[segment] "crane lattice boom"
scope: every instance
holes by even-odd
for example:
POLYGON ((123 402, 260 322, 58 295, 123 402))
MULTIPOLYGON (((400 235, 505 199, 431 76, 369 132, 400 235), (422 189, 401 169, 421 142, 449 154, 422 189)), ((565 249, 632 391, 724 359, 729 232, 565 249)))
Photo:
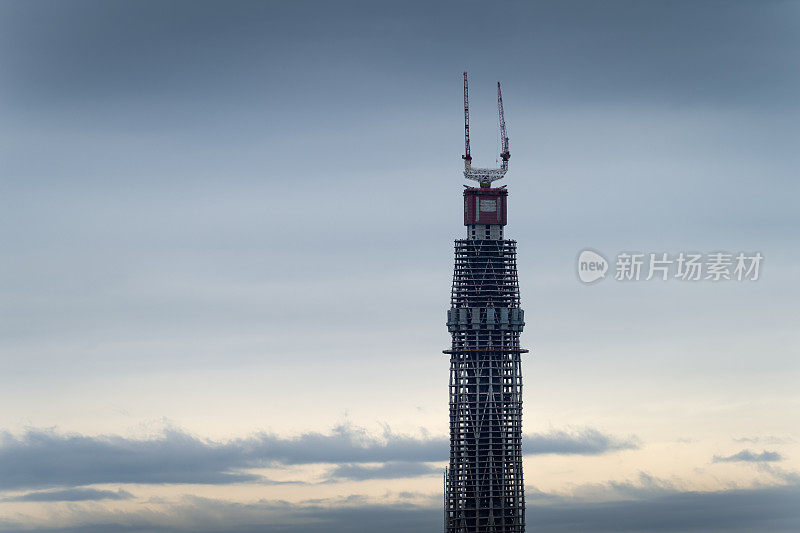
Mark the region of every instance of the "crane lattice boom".
POLYGON ((498 107, 501 142, 501 151, 500 156, 502 160, 502 168, 507 170, 508 166, 508 161, 510 158, 509 145, 509 141, 506 130, 502 97, 500 82, 497 83, 498 107))
POLYGON ((464 79, 464 110, 465 132, 465 155, 461 157, 465 162, 465 169, 468 169, 471 165, 470 143, 469 130, 469 110, 468 87, 467 71, 463 73, 464 79))
POLYGON ((471 163, 472 158, 470 148, 468 80, 467 72, 464 72, 464 112, 465 134, 465 153, 462 157, 465 163, 464 175, 466 179, 477 181, 484 187, 489 187, 492 182, 503 178, 508 169, 508 161, 510 157, 509 146, 509 140, 507 136, 500 83, 497 84, 498 92, 498 106, 499 122, 501 141, 501 150, 500 157, 502 161, 500 168, 472 168, 471 163))

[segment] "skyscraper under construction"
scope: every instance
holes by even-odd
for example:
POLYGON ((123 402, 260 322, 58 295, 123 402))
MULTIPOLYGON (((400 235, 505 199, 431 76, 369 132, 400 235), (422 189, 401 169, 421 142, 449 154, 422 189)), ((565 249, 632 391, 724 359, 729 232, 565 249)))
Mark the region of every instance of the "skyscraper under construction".
POLYGON ((504 227, 507 222, 507 188, 491 186, 493 182, 504 177, 510 157, 499 82, 497 88, 502 162, 499 168, 483 169, 472 167, 469 138, 468 74, 464 73, 465 153, 465 178, 479 182, 479 186, 464 189, 464 222, 468 238, 455 240, 455 261, 450 308, 447 314, 447 327, 452 336, 452 346, 444 352, 450 355, 449 407, 450 429, 450 460, 445 476, 445 532, 450 533, 519 533, 525 531, 525 509, 522 467, 522 391, 521 354, 528 351, 520 347, 519 337, 524 325, 524 316, 521 308, 516 263, 516 241, 504 239, 504 227))

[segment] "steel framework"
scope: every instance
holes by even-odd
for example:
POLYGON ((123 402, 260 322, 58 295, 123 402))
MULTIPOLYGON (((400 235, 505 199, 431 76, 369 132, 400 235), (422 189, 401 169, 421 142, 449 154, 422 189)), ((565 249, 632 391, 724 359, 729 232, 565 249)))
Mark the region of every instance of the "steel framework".
POLYGON ((455 263, 450 307, 447 324, 452 336, 452 347, 444 352, 450 354, 449 404, 450 408, 450 463, 445 475, 445 531, 449 533, 523 533, 525 526, 525 511, 522 469, 522 394, 521 353, 528 352, 520 347, 519 337, 524 325, 524 313, 521 308, 516 263, 516 241, 502 239, 465 239, 455 241, 455 263))
POLYGON ((450 355, 449 399, 450 441, 450 460, 444 476, 444 524, 446 533, 525 533, 525 507, 522 465, 522 389, 521 354, 528 351, 520 347, 519 337, 524 325, 524 313, 520 306, 516 259, 516 242, 502 237, 507 220, 507 191, 506 187, 492 188, 492 182, 505 177, 510 156, 500 83, 497 87, 502 162, 500 168, 486 169, 472 168, 470 151, 468 83, 466 71, 464 77, 465 162, 464 177, 479 182, 481 187, 464 189, 464 224, 467 228, 467 239, 455 240, 455 262, 451 295, 451 306, 447 314, 447 326, 452 338, 451 348, 443 352, 450 355))

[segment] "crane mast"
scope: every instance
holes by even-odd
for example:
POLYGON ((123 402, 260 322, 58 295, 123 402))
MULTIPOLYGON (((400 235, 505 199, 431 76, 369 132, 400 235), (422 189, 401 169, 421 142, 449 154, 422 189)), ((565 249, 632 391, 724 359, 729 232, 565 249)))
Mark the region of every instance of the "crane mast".
POLYGON ((467 72, 463 72, 464 82, 464 112, 465 134, 465 155, 462 156, 465 162, 465 169, 469 169, 471 165, 470 143, 469 130, 469 109, 468 86, 467 72))
POLYGON ((500 156, 502 160, 502 168, 507 170, 508 166, 508 161, 510 158, 509 145, 509 141, 506 130, 502 97, 500 82, 497 83, 498 107, 499 122, 501 141, 501 151, 500 156))
POLYGON ((463 72, 464 84, 464 112, 465 134, 465 153, 462 157, 465 165, 464 174, 464 178, 480 182, 480 187, 490 187, 492 182, 503 178, 508 170, 508 161, 510 157, 509 146, 509 141, 506 130, 501 90, 499 81, 497 84, 498 92, 498 110, 501 141, 501 150, 500 157, 502 161, 500 168, 472 168, 471 163, 472 159, 470 147, 469 116, 468 80, 467 72, 463 72))

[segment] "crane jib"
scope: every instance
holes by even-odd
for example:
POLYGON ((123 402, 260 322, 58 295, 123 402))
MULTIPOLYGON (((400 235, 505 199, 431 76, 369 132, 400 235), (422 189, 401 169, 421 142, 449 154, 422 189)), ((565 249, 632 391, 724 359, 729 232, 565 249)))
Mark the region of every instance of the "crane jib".
POLYGON ((471 161, 472 161, 470 141, 469 120, 469 106, 468 77, 467 72, 463 72, 464 90, 464 117, 465 139, 465 152, 463 156, 465 166, 464 175, 467 179, 478 181, 484 186, 488 186, 493 181, 503 178, 508 170, 508 160, 510 159, 509 142, 506 127, 500 81, 497 84, 497 89, 498 113, 501 145, 500 150, 500 154, 501 164, 500 168, 472 168, 471 161))

